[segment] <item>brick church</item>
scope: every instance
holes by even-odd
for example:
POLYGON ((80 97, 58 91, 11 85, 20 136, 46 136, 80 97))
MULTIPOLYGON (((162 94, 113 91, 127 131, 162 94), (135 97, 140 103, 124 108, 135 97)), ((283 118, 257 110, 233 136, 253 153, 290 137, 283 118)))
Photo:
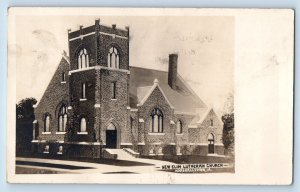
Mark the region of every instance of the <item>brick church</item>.
POLYGON ((129 28, 119 29, 114 24, 110 27, 100 24, 100 20, 96 20, 94 25, 87 27, 81 27, 76 31, 68 31, 69 55, 64 54, 45 92, 35 108, 35 119, 33 123, 34 130, 32 143, 34 152, 47 156, 82 157, 98 158, 103 157, 105 149, 123 149, 144 156, 175 155, 224 155, 224 148, 222 142, 223 123, 213 109, 208 108, 205 104, 179 74, 177 70, 177 64, 178 54, 169 54, 169 72, 147 69, 146 63, 144 68, 129 66, 129 28))

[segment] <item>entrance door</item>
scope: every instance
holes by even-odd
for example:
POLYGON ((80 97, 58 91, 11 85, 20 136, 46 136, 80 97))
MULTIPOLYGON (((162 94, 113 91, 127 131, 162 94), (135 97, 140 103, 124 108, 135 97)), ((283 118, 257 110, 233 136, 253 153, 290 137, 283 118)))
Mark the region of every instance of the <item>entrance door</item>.
POLYGON ((213 154, 214 152, 214 136, 211 132, 208 137, 208 152, 209 154, 213 154))
POLYGON ((117 134, 116 130, 106 130, 106 147, 109 148, 116 148, 117 146, 117 134))
POLYGON ((106 130, 106 147, 109 148, 117 148, 117 131, 115 125, 111 123, 111 125, 110 123, 106 130))

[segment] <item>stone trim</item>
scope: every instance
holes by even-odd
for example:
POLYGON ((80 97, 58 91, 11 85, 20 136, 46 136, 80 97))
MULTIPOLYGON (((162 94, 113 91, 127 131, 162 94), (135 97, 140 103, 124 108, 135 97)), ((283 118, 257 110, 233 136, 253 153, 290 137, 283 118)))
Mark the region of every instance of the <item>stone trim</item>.
POLYGON ((100 108, 100 104, 96 104, 95 103, 94 108, 100 108))
POLYGON ((66 134, 66 132, 57 132, 54 134, 63 135, 61 134, 66 134))
POLYGON ((119 145, 134 145, 131 143, 122 143, 119 145))
POLYGON ((51 132, 42 132, 43 135, 47 135, 51 134, 51 132))
POLYGON ((81 35, 77 37, 70 39, 68 40, 71 41, 78 39, 82 39, 84 37, 89 36, 95 34, 95 32, 93 32, 83 35, 81 35))
POLYGON ((98 142, 66 142, 66 144, 70 144, 83 145, 100 145, 100 143, 98 142))
POLYGON ((35 143, 46 143, 48 141, 44 140, 33 140, 30 142, 35 143))
POLYGON ((152 143, 148 143, 151 145, 162 145, 162 143, 160 142, 156 142, 152 143))
POLYGON ((73 73, 84 71, 95 69, 95 66, 91 67, 84 68, 78 69, 77 69, 69 71, 69 75, 71 75, 73 73))
POLYGON ((89 133, 87 132, 77 132, 78 135, 87 135, 89 133))
POLYGON ((188 125, 188 128, 198 128, 198 126, 196 125, 188 125))
POLYGON ((115 37, 126 39, 128 39, 128 37, 118 35, 109 33, 101 32, 99 32, 100 34, 110 36, 114 38, 115 37))
POLYGON ((148 132, 148 135, 165 135, 165 133, 160 133, 152 132, 148 132))
POLYGON ((139 145, 145 145, 145 143, 144 142, 140 142, 140 143, 137 144, 139 145))

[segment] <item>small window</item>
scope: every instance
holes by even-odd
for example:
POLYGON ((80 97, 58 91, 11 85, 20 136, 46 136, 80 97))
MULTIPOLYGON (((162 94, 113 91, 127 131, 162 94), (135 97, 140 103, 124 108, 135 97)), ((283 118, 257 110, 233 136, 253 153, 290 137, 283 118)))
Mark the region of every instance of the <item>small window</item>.
POLYGON ((49 145, 46 145, 44 148, 43 154, 44 153, 49 153, 49 145))
POLYGON ((63 146, 59 146, 58 148, 58 152, 57 153, 59 154, 63 154, 63 146))
POLYGON ((82 97, 81 95, 82 99, 86 99, 86 84, 84 83, 82 83, 82 97))
POLYGON ((87 131, 86 126, 86 119, 85 118, 81 118, 80 125, 80 132, 86 132, 87 131))
POLYGON ((182 132, 182 123, 179 119, 179 121, 177 121, 177 134, 181 134, 182 132))
POLYGON ((210 126, 214 126, 214 124, 213 119, 210 119, 210 126))
POLYGON ((62 74, 62 82, 65 82, 66 81, 66 77, 64 71, 62 74))
POLYGON ((132 132, 133 130, 133 124, 134 120, 131 116, 130 119, 130 126, 132 132))
POLYGON ((44 125, 44 132, 50 132, 50 116, 48 114, 45 116, 44 125))
POLYGON ((112 99, 116 99, 116 82, 112 82, 111 84, 112 98, 112 99))

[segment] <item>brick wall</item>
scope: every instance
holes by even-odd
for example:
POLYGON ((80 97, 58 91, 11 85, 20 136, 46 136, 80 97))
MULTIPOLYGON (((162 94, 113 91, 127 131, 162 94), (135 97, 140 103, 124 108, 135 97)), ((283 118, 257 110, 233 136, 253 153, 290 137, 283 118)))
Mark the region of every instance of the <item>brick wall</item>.
POLYGON ((94 128, 95 115, 94 111, 95 99, 95 90, 96 74, 95 69, 91 69, 73 73, 71 73, 70 78, 70 96, 71 104, 73 112, 73 122, 71 122, 71 126, 75 133, 73 137, 72 141, 89 141, 91 142, 96 141, 96 136, 94 128), (86 120, 86 126, 88 135, 79 135, 76 133, 80 131, 80 121, 83 116, 86 120), (82 100, 82 84, 85 83, 86 93, 86 100, 82 100))
POLYGON ((93 66, 97 65, 96 58, 97 49, 95 48, 97 47, 96 42, 97 38, 95 34, 84 37, 82 38, 84 39, 77 39, 70 41, 69 42, 69 50, 71 70, 75 70, 78 69, 78 53, 79 53, 81 49, 85 48, 87 50, 89 57, 89 66, 93 66))
POLYGON ((101 121, 101 139, 105 144, 106 140, 106 131, 107 127, 111 122, 115 125, 117 129, 118 145, 122 142, 129 143, 131 142, 131 132, 129 124, 129 118, 128 114, 129 112, 127 108, 128 104, 128 76, 127 72, 119 71, 117 70, 101 69, 100 74, 100 78, 101 78, 100 82, 101 90, 99 95, 101 102, 101 121), (116 99, 112 99, 112 82, 116 82, 116 99))
POLYGON ((69 83, 68 85, 69 80, 68 76, 69 66, 68 62, 63 58, 62 58, 59 64, 57 69, 54 74, 40 101, 39 100, 38 105, 35 111, 35 117, 37 121, 38 125, 35 129, 38 129, 38 137, 35 139, 50 140, 64 140, 64 135, 55 134, 58 130, 58 114, 60 107, 64 104, 68 107, 69 100, 68 96, 69 88, 69 83), (44 132, 44 117, 46 113, 50 115, 50 130, 51 134, 47 135, 41 133, 44 132), (66 83, 62 83, 62 75, 63 71, 65 73, 66 83))
POLYGON ((176 133, 175 142, 175 143, 180 145, 187 144, 189 143, 188 136, 188 127, 190 123, 193 119, 195 117, 194 115, 176 114, 175 113, 174 120, 176 129, 177 131, 177 122, 180 120, 182 123, 182 134, 180 134, 176 133))
POLYGON ((99 42, 99 46, 100 44, 99 51, 100 51, 99 56, 100 61, 99 64, 106 67, 108 66, 107 61, 109 50, 112 46, 116 47, 120 55, 119 64, 119 68, 129 70, 129 48, 128 44, 129 40, 128 39, 118 38, 119 37, 114 38, 110 36, 106 35, 101 35, 100 33, 99 42))

